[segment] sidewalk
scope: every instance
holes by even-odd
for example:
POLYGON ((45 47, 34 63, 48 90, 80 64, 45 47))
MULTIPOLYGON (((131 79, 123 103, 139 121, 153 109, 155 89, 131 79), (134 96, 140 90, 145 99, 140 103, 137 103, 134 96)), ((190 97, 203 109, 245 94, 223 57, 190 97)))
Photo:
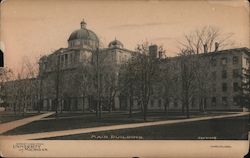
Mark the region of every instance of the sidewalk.
POLYGON ((0 134, 1 134, 8 131, 18 127, 32 122, 40 119, 51 115, 55 113, 54 112, 50 112, 48 113, 42 114, 34 116, 33 116, 26 118, 18 120, 5 123, 0 124, 0 134))
POLYGON ((0 139, 9 139, 7 140, 13 139, 24 139, 22 140, 29 139, 38 139, 45 138, 62 136, 69 135, 82 134, 87 133, 104 131, 113 130, 123 129, 134 128, 142 127, 159 125, 163 125, 188 122, 216 119, 234 117, 248 115, 249 115, 249 112, 241 112, 235 114, 215 116, 211 116, 196 118, 185 119, 177 120, 171 120, 152 122, 140 123, 126 124, 118 125, 106 126, 90 128, 85 128, 69 130, 58 131, 50 132, 39 133, 29 134, 20 135, 4 136, 0 136, 0 139))

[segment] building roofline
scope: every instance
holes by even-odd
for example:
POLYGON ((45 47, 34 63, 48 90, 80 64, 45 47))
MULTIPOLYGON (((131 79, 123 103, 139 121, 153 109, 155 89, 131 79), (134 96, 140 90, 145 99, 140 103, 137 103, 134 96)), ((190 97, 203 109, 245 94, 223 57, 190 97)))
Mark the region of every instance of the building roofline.
POLYGON ((136 51, 134 51, 124 48, 115 47, 113 48, 104 48, 100 49, 101 51, 112 50, 118 49, 121 50, 127 51, 132 53, 136 53, 136 51))
MULTIPOLYGON (((227 49, 216 51, 205 53, 193 54, 191 55, 202 56, 213 56, 217 55, 226 54, 238 52, 242 52, 242 51, 250 56, 250 49, 246 47, 241 47, 239 48, 235 48, 227 49)), ((182 57, 179 55, 171 57, 167 57, 168 59, 172 59, 182 57)))
POLYGON ((31 80, 36 80, 38 78, 36 77, 30 77, 32 78, 21 79, 17 79, 11 80, 4 82, 6 84, 14 82, 19 82, 31 80))

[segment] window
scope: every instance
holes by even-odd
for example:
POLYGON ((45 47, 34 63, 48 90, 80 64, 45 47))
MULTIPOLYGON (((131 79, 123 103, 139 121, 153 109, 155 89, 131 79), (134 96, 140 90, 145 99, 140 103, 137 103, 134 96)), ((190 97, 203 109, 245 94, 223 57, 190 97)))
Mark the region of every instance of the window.
POLYGON ((233 97, 233 102, 234 106, 237 106, 238 104, 238 97, 234 96, 236 97, 233 97))
POLYGON ((212 59, 211 61, 211 65, 214 66, 216 66, 216 59, 212 59))
POLYGON ((227 71, 226 70, 222 70, 222 77, 223 79, 227 78, 227 71))
POLYGON ((233 56, 233 64, 238 64, 238 57, 237 56, 233 56))
POLYGON ((233 88, 234 92, 237 92, 239 88, 238 82, 234 82, 233 84, 233 88))
POLYGON ((221 63, 222 65, 226 65, 227 63, 227 58, 223 57, 225 58, 221 58, 221 63))
POLYGON ((211 103, 212 101, 212 106, 216 106, 216 97, 212 97, 211 103))
POLYGON ((153 89, 156 87, 152 86, 151 89, 151 94, 153 95, 155 90, 153 89))
POLYGON ((82 43, 78 40, 76 41, 75 42, 75 46, 78 46, 82 43))
POLYGON ((60 56, 58 56, 57 60, 57 64, 60 65, 60 56))
POLYGON ((227 105, 227 97, 222 97, 222 103, 223 105, 227 105))
POLYGON ((217 76, 216 71, 215 71, 213 72, 212 73, 212 79, 215 80, 216 80, 217 76))
POLYGON ((204 105, 206 108, 207 104, 207 98, 204 98, 204 105))
POLYGON ((151 105, 153 108, 154 104, 154 99, 151 99, 151 105))
POLYGON ((84 52, 82 59, 83 57, 83 61, 86 61, 87 60, 87 56, 84 52))
POLYGON ((65 54, 65 65, 69 64, 68 63, 68 54, 65 54))
POLYGON ((227 91, 227 84, 226 83, 222 83, 222 91, 225 92, 227 91))
POLYGON ((239 77, 239 73, 238 69, 233 69, 233 78, 238 78, 239 77))
POLYGON ((161 107, 162 106, 162 102, 160 98, 158 101, 158 106, 161 107))
POLYGON ((244 64, 247 65, 248 65, 248 59, 246 58, 244 58, 244 64))
POLYGON ((212 85, 212 92, 216 92, 216 84, 214 82, 212 85))
POLYGON ((127 58, 127 55, 124 55, 124 59, 126 62, 127 58))
POLYGON ((65 56, 61 55, 61 61, 62 67, 64 64, 64 57, 65 56))
POLYGON ((174 106, 177 107, 178 106, 177 99, 174 99, 174 106))
POLYGON ((70 59, 69 60, 71 64, 73 59, 72 57, 72 54, 70 54, 70 59))
POLYGON ((191 101, 191 106, 194 107, 195 107, 195 98, 193 97, 191 101))
POLYGON ((161 94, 163 93, 163 88, 164 87, 160 86, 158 88, 158 93, 161 94))

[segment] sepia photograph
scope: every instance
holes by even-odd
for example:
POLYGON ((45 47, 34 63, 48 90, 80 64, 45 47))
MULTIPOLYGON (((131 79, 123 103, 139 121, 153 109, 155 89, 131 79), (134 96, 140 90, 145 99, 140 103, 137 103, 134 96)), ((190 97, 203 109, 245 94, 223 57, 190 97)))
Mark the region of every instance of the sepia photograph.
MULTIPOLYGON (((125 1, 75 0, 71 1, 61 0, 25 0, 21 2, 17 0, 6 0, 1 2, 0 47, 3 52, 4 60, 4 67, 0 67, 0 140, 11 141, 53 142, 70 140, 77 143, 83 141, 102 143, 107 142, 134 142, 183 140, 208 142, 220 140, 226 141, 230 140, 248 142, 250 91, 249 9, 249 1, 239 0, 213 1, 162 1, 158 0, 140 1, 125 1)), ((37 150, 45 152, 49 149, 37 144, 13 143, 10 150, 37 150)), ((209 146, 213 148, 234 148, 231 146, 209 146)))

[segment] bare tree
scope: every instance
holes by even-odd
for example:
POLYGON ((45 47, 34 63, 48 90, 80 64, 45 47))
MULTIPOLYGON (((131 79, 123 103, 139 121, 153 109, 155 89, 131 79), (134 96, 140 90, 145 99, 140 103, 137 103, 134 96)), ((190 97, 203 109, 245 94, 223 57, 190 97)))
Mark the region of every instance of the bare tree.
POLYGON ((181 92, 182 110, 183 114, 186 109, 186 115, 188 119, 190 116, 189 111, 189 107, 191 100, 194 96, 195 88, 195 82, 197 63, 197 58, 194 54, 194 52, 187 50, 181 50, 181 53, 179 54, 180 70, 181 92))
POLYGON ((10 102, 9 104, 8 100, 11 95, 11 92, 6 85, 6 83, 13 79, 13 75, 14 75, 12 70, 8 68, 1 67, 0 70, 0 103, 1 107, 3 105, 5 109, 5 112, 8 105, 9 106, 10 102))
POLYGON ((103 98, 107 98, 107 107, 110 113, 113 110, 115 110, 114 99, 117 93, 118 87, 118 82, 117 84, 118 79, 117 72, 116 74, 116 69, 115 65, 111 64, 108 64, 103 67, 103 73, 101 82, 102 84, 103 94, 101 94, 105 97, 103 98))
POLYGON ((161 85, 163 89, 159 95, 164 99, 164 110, 166 114, 167 118, 170 104, 170 101, 176 99, 179 94, 179 89, 180 89, 178 81, 179 75, 180 73, 177 71, 178 69, 179 68, 174 59, 166 58, 164 60, 163 58, 160 67, 160 74, 159 81, 158 81, 161 85))
POLYGON ((206 57, 208 56, 201 55, 200 56, 196 56, 196 67, 194 71, 195 73, 196 90, 195 92, 197 97, 195 98, 199 98, 199 111, 201 112, 205 112, 206 110, 206 104, 207 96, 209 96, 209 93, 212 92, 212 88, 213 86, 211 82, 210 82, 213 78, 209 64, 211 63, 210 58, 206 57))
POLYGON ((159 71, 158 67, 159 63, 158 59, 155 54, 151 54, 151 52, 149 52, 149 46, 146 44, 142 44, 137 46, 136 52, 138 52, 138 54, 134 57, 132 65, 133 65, 133 69, 135 78, 134 80, 137 82, 136 86, 139 91, 138 96, 138 100, 141 105, 143 112, 143 117, 145 121, 147 120, 148 104, 149 100, 152 95, 152 91, 154 82, 157 77, 159 71))
POLYGON ((180 46, 181 46, 179 55, 180 61, 180 71, 182 87, 181 89, 182 103, 182 111, 186 110, 186 114, 189 118, 189 106, 191 102, 193 102, 195 97, 199 98, 199 107, 200 111, 205 112, 205 107, 206 97, 210 90, 211 85, 208 84, 211 82, 208 82, 211 77, 209 71, 210 58, 205 58, 205 54, 199 55, 195 55, 198 54, 211 52, 215 52, 226 47, 231 47, 234 43, 230 38, 231 38, 233 34, 228 34, 224 33, 217 28, 210 26, 206 26, 202 28, 195 30, 188 34, 184 36, 184 41, 180 42, 180 46))
POLYGON ((76 76, 75 77, 79 89, 79 93, 81 94, 82 98, 82 112, 84 112, 85 108, 85 99, 89 96, 93 95, 93 85, 94 87, 93 79, 95 74, 93 72, 93 66, 87 63, 86 64, 82 63, 78 68, 78 72, 76 76))
POLYGON ((136 64, 135 59, 136 61, 136 56, 133 56, 130 60, 122 65, 120 69, 119 76, 119 90, 122 96, 128 96, 129 100, 129 117, 132 117, 132 111, 134 103, 134 100, 138 100, 139 96, 140 96, 138 92, 139 92, 138 86, 138 82, 137 78, 136 73, 134 70, 136 64))
POLYGON ((184 35, 184 40, 180 42, 181 48, 182 49, 188 50, 194 52, 195 54, 199 54, 199 53, 216 51, 220 48, 221 49, 234 45, 234 42, 231 40, 229 39, 234 35, 231 33, 224 33, 219 29, 215 27, 209 26, 204 26, 203 28, 194 30, 188 34, 184 35))
POLYGON ((20 70, 15 78, 13 78, 13 80, 6 84, 7 87, 11 89, 11 93, 12 93, 10 100, 12 100, 14 105, 14 110, 16 114, 16 109, 18 108, 19 113, 25 114, 27 110, 28 106, 35 106, 38 96, 38 83, 36 78, 37 72, 37 68, 36 64, 31 62, 28 58, 29 57, 24 57, 22 61, 21 69, 20 70))

